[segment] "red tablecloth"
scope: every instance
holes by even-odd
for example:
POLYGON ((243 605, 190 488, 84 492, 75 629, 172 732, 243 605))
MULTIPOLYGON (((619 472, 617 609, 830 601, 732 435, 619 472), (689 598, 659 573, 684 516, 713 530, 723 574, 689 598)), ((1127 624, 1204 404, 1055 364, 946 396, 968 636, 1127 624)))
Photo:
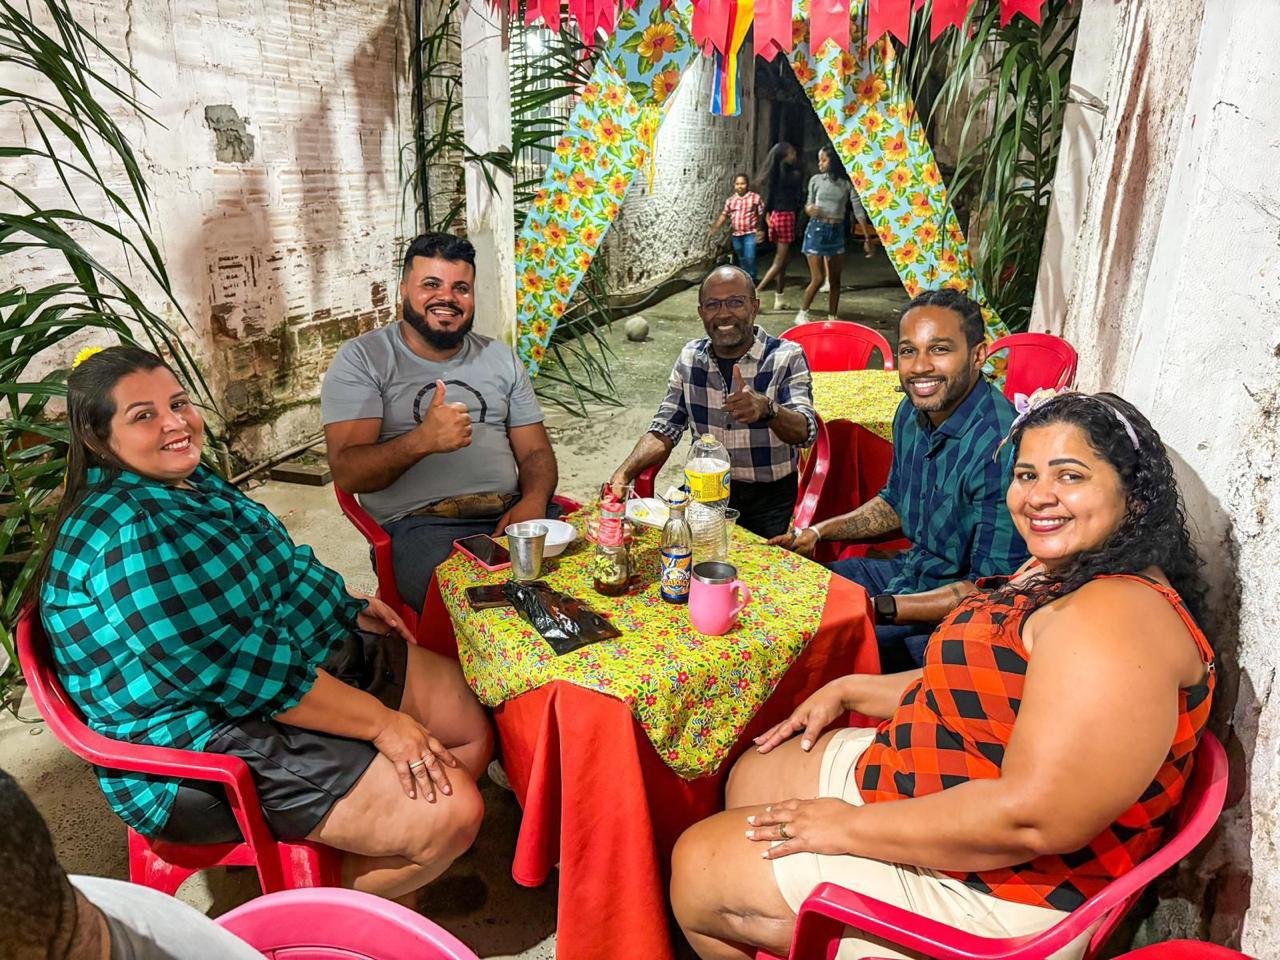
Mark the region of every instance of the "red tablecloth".
MULTIPOLYGON (((815 522, 848 513, 878 494, 887 480, 892 463, 893 445, 860 425, 848 420, 838 419, 827 422, 831 445, 831 460, 828 473, 815 515, 815 522)), ((829 562, 837 558, 846 544, 828 541, 820 544, 816 556, 821 562, 829 562)), ((879 540, 863 541, 861 547, 900 541, 900 534, 895 533, 879 540)))
MULTIPOLYGON (((505 767, 524 812, 512 868, 513 877, 524 886, 540 885, 560 863, 557 950, 559 960, 664 960, 673 956, 667 909, 670 850, 685 827, 723 808, 723 783, 733 762, 755 736, 789 714, 807 695, 830 680, 851 672, 878 672, 878 659, 863 589, 834 577, 818 633, 740 738, 732 757, 716 774, 687 782, 665 765, 622 701, 566 682, 551 683, 510 700, 494 711, 505 767)), ((423 615, 434 624, 450 624, 441 598, 433 585, 423 615)), ((450 629, 430 630, 432 648, 456 656, 450 629)))

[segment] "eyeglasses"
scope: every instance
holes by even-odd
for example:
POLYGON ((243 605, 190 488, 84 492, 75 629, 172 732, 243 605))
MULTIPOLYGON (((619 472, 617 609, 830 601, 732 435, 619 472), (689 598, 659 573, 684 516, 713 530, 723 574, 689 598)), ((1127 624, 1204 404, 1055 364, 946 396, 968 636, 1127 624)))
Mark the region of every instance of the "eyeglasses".
POLYGON ((708 299, 700 302, 700 309, 713 314, 719 312, 722 307, 732 312, 738 312, 744 310, 750 301, 745 296, 736 296, 723 299, 708 299))

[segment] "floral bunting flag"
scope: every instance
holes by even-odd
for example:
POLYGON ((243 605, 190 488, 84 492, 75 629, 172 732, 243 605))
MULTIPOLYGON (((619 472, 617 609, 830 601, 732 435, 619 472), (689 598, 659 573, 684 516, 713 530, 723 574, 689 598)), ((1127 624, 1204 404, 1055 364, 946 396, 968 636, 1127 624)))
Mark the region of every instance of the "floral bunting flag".
POLYGON ((556 324, 563 314, 618 212, 636 171, 649 163, 657 128, 684 69, 695 51, 687 23, 687 5, 674 5, 664 10, 661 0, 642 0, 635 9, 622 9, 615 32, 580 94, 515 245, 516 272, 517 352, 532 376, 538 373, 556 324))
POLYGON ((805 35, 809 0, 798 0, 793 25, 796 44, 789 60, 850 176, 873 225, 909 296, 945 286, 965 291, 982 305, 988 339, 994 339, 1009 331, 987 303, 969 258, 966 240, 948 198, 946 188, 910 98, 897 81, 895 52, 887 37, 874 42, 868 48, 858 26, 863 0, 853 0, 852 52, 842 51, 833 40, 825 40, 814 54, 805 35))

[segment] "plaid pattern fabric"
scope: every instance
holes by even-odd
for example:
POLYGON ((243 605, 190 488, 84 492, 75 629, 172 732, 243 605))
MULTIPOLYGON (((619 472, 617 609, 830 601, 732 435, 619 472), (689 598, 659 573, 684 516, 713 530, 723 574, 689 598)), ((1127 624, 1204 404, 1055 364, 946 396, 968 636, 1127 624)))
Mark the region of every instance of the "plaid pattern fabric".
POLYGON ((770 240, 775 243, 794 243, 796 236, 796 213, 792 211, 780 211, 776 210, 769 213, 768 217, 769 233, 770 240))
MULTIPOLYGON (((277 517, 201 466, 190 479, 191 491, 126 472, 109 481, 101 470, 90 470, 91 492, 62 525, 53 549, 50 572, 41 592, 41 610, 61 681, 93 730, 118 740, 199 750, 224 720, 262 714, 272 715, 295 706, 314 681, 316 669, 351 630, 363 603, 346 594, 341 576, 319 563, 309 547, 295 546, 277 517)), ((115 813, 140 832, 151 836, 166 823, 178 783, 167 778, 97 769, 100 784, 115 813)))
POLYGON ((725 201, 724 212, 730 216, 732 234, 736 236, 752 233, 759 229, 760 219, 763 213, 763 203, 759 195, 751 190, 742 195, 733 194, 725 201))
MULTIPOLYGON (((864 802, 872 803, 927 795, 971 780, 997 778, 1020 706, 1028 660, 1020 638, 1029 598, 979 592, 966 599, 936 630, 927 646, 923 676, 907 689, 893 717, 881 724, 874 742, 859 759, 855 777, 864 802)), ((1168 756, 1144 795, 1084 848, 1066 855, 1047 855, 1009 868, 951 875, 977 889, 1005 900, 1071 911, 1139 863, 1157 848, 1166 822, 1181 801, 1198 739, 1208 718, 1215 683, 1212 648, 1174 590, 1141 577, 1124 576, 1157 589, 1178 612, 1210 669, 1205 682, 1180 692, 1177 728, 1168 756)), ((1004 577, 980 582, 984 591, 1003 584, 1004 577)))
POLYGON ((886 593, 899 594, 926 591, 948 583, 1013 573, 1027 558, 1027 551, 1007 509, 1005 497, 1012 470, 1013 447, 1007 445, 997 461, 992 457, 1017 413, 998 388, 984 380, 979 382, 955 411, 937 428, 904 397, 896 413, 893 426, 893 459, 890 475, 880 495, 897 512, 904 535, 913 542, 896 577, 886 587, 886 593))
MULTIPOLYGON (((766 423, 741 424, 722 409, 726 393, 730 392, 712 354, 708 337, 687 343, 672 369, 667 393, 648 429, 679 445, 683 433, 690 429, 695 437, 710 431, 724 444, 730 455, 732 479, 746 482, 764 482, 782 479, 795 471, 797 449, 778 438, 766 423)), ((817 419, 813 408, 811 375, 800 345, 773 337, 757 325, 753 346, 736 364, 746 384, 781 406, 803 414, 810 425, 803 446, 810 446, 817 437, 817 419)))

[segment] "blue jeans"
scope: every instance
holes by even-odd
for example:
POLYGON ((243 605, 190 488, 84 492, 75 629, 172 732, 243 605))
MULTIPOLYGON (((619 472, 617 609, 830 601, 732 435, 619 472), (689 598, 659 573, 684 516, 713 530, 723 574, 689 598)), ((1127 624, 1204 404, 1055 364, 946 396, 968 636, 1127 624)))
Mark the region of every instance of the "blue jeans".
MULTIPOLYGON (((875 626, 881 664, 881 672, 886 674, 906 671, 922 665, 925 648, 933 629, 925 624, 886 624, 875 626)), ((859 584, 872 596, 884 593, 887 585, 898 573, 902 562, 901 558, 881 559, 854 557, 833 562, 829 567, 833 573, 859 584)))
POLYGON ((753 281, 757 279, 756 258, 756 250, 757 242, 755 232, 741 235, 733 235, 732 240, 732 245, 737 263, 744 270, 752 277, 753 281))

